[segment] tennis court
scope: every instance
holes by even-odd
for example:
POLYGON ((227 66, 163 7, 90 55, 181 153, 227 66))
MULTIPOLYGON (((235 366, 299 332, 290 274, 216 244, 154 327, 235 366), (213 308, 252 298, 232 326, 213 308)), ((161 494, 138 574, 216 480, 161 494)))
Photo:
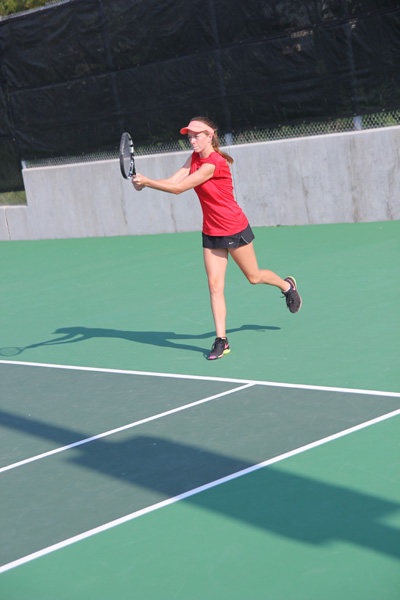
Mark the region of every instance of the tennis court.
POLYGON ((400 587, 400 420, 399 319, 396 299, 399 293, 400 222, 264 228, 255 228, 255 246, 261 267, 296 277, 304 304, 298 315, 291 315, 276 290, 249 285, 232 261, 227 270, 228 337, 233 352, 219 361, 204 360, 214 337, 199 233, 88 239, 1 243, 2 318, 0 348, 1 532, 0 593, 3 600, 126 599, 328 599, 398 600, 400 587))

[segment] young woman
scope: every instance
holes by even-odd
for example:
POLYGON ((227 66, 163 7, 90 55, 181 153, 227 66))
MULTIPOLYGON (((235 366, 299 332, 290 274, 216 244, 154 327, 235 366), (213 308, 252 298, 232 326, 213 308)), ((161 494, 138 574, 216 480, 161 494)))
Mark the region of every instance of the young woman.
POLYGON ((246 217, 234 198, 232 180, 229 164, 233 164, 233 159, 219 149, 219 141, 215 124, 205 117, 195 117, 179 133, 188 135, 193 151, 181 169, 167 179, 153 180, 138 173, 131 181, 137 192, 146 187, 175 194, 179 194, 193 188, 199 197, 203 213, 203 246, 204 262, 208 280, 212 312, 216 330, 216 338, 208 357, 211 361, 231 352, 226 334, 226 308, 224 294, 225 276, 229 254, 233 259, 251 284, 267 284, 279 288, 285 296, 288 309, 293 313, 298 312, 302 302, 293 277, 283 279, 272 271, 259 268, 253 246, 254 235, 246 217))

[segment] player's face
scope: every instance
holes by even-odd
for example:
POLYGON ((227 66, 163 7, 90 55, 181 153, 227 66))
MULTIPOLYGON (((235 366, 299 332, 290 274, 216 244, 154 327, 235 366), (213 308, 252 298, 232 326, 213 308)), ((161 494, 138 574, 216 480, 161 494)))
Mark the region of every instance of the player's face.
POLYGON ((194 151, 200 154, 205 151, 208 150, 211 145, 212 135, 208 133, 202 132, 198 133, 190 131, 188 131, 188 138, 191 145, 194 151))

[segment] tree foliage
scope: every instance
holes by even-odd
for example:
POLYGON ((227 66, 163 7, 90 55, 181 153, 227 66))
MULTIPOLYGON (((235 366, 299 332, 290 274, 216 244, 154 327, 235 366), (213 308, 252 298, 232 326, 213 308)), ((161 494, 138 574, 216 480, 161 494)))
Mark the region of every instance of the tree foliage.
POLYGON ((32 9, 38 8, 43 6, 47 4, 49 0, 0 0, 0 15, 5 16, 12 14, 28 11, 32 9))

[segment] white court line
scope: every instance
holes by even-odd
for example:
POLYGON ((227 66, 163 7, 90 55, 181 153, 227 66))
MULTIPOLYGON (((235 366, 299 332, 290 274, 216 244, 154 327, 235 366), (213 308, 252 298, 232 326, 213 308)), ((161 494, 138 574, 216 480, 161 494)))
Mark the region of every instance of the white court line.
POLYGON ((400 397, 400 392, 390 392, 375 390, 312 385, 304 384, 295 384, 257 380, 215 377, 153 372, 147 372, 131 370, 126 370, 78 366, 30 362, 16 361, 0 360, 0 364, 5 364, 69 370, 83 371, 104 373, 119 374, 143 376, 182 379, 208 381, 225 382, 243 384, 250 384, 264 386, 298 389, 335 392, 383 396, 392 397, 400 397))
POLYGON ((283 454, 279 456, 272 458, 203 485, 183 493, 147 507, 67 539, 11 562, 0 567, 0 574, 66 547, 118 526, 155 511, 189 498, 193 496, 249 474, 261 469, 305 452, 365 428, 396 416, 400 415, 400 409, 355 426, 283 454))
POLYGON ((150 422, 188 409, 245 389, 253 386, 254 384, 248 383, 248 384, 205 398, 193 402, 140 420, 81 440, 46 452, 0 468, 0 473, 2 473, 16 468, 62 452, 121 432, 150 422))

